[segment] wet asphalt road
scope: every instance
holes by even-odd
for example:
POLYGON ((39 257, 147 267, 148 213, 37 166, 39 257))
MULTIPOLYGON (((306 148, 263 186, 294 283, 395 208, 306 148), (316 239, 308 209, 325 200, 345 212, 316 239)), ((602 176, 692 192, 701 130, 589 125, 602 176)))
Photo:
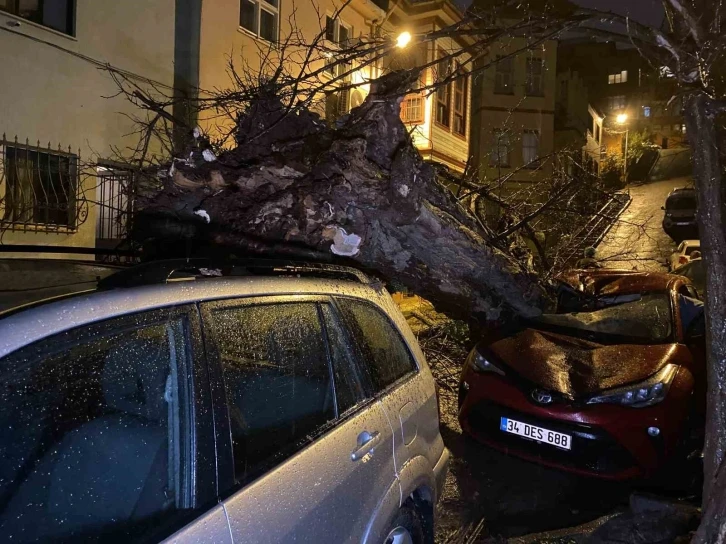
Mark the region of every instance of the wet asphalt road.
MULTIPOLYGON (((454 391, 441 388, 441 433, 452 454, 452 462, 445 489, 438 507, 436 543, 495 542, 507 538, 579 525, 627 507, 629 494, 637 489, 636 485, 602 481, 577 476, 517 459, 490 449, 463 435, 456 417, 457 403, 454 391)), ((667 195, 673 188, 688 185, 688 180, 683 178, 630 186, 631 204, 598 247, 598 256, 606 267, 665 271, 665 263, 676 246, 662 230, 663 206, 667 195)))
POLYGON ((669 180, 632 185, 628 189, 631 196, 631 204, 621 216, 597 249, 597 258, 603 261, 603 265, 609 268, 620 268, 644 270, 665 270, 665 264, 677 245, 663 232, 661 224, 664 213, 661 209, 669 192, 675 188, 692 185, 688 178, 677 178, 669 180))

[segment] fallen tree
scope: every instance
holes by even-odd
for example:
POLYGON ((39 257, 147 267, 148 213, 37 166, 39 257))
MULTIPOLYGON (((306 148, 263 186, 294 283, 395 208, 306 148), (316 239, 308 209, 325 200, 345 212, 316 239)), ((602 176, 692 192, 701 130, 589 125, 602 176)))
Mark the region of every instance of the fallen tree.
POLYGON ((307 110, 288 111, 272 90, 261 95, 238 121, 238 146, 217 156, 198 145, 184 161, 174 161, 159 183, 151 177, 138 188, 136 233, 143 239, 197 238, 248 253, 350 259, 388 279, 396 279, 451 315, 467 319, 474 313, 497 319, 503 310, 523 315, 536 315, 542 292, 530 270, 501 247, 496 247, 492 233, 455 199, 454 195, 438 182, 433 169, 422 160, 400 118, 400 99, 418 75, 398 71, 379 80, 365 102, 331 128, 307 110))

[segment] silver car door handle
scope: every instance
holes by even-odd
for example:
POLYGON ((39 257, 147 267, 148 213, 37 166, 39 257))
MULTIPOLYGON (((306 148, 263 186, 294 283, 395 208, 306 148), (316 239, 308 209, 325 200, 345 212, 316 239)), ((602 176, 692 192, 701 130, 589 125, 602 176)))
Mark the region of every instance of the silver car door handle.
POLYGON ((351 455, 351 459, 355 461, 359 460, 372 451, 377 445, 381 439, 380 433, 376 431, 372 433, 363 432, 359 438, 360 445, 351 455))

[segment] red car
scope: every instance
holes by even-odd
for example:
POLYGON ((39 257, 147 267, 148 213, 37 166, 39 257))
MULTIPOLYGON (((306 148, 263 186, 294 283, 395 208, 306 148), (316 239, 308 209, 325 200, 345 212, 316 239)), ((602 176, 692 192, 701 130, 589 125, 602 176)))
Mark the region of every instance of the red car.
POLYGON ((584 475, 616 480, 654 476, 703 424, 706 385, 703 307, 688 279, 661 273, 600 270, 570 272, 562 281, 566 287, 559 299, 557 311, 523 323, 514 330, 496 332, 483 340, 471 351, 462 372, 459 390, 459 420, 464 431, 488 446, 532 461, 584 475))

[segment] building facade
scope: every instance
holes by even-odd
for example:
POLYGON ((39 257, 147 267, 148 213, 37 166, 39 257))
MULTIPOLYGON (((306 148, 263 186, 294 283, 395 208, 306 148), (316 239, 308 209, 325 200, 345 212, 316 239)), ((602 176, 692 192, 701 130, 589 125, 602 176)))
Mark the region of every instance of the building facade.
MULTIPOLYGON (((225 89, 233 84, 230 72, 231 63, 239 73, 264 74, 282 65, 293 74, 302 64, 289 47, 281 57, 276 47, 295 33, 297 42, 316 43, 327 50, 327 54, 333 62, 338 50, 342 51, 359 41, 386 36, 392 39, 406 31, 411 35, 411 42, 373 63, 353 62, 348 66, 320 59, 307 67, 310 72, 319 72, 319 85, 340 80, 341 91, 321 93, 318 111, 328 119, 334 119, 361 103, 370 92, 370 81, 389 70, 431 65, 438 57, 447 57, 464 47, 463 41, 443 37, 434 43, 418 44, 416 38, 460 21, 463 15, 450 0, 403 0, 389 4, 388 0, 352 0, 342 10, 334 0, 305 1, 279 0, 220 0, 202 4, 201 19, 199 86, 202 90, 225 89)), ((457 172, 463 172, 468 157, 471 78, 461 78, 435 94, 425 90, 437 80, 439 71, 448 74, 468 62, 468 57, 458 57, 424 69, 420 83, 421 91, 408 95, 402 106, 402 120, 411 127, 415 144, 425 159, 438 162, 457 172)), ((221 132, 235 124, 233 119, 214 116, 200 121, 206 130, 221 132)))
POLYGON ((625 131, 646 133, 657 146, 666 148, 686 145, 685 130, 679 101, 670 101, 676 92, 674 79, 669 78, 666 70, 651 66, 634 48, 620 49, 615 44, 575 40, 561 43, 559 49, 559 63, 561 70, 576 73, 584 82, 589 102, 596 111, 601 112, 604 118, 604 131, 603 144, 606 148, 607 153, 616 154, 622 153, 625 131))
POLYGON ((119 92, 106 67, 110 67, 142 86, 151 84, 170 89, 174 83, 175 0, 100 2, 93 0, 64 0, 33 2, 20 1, 0 2, 0 48, 3 52, 3 84, 0 89, 0 245, 19 244, 94 247, 97 238, 116 237, 128 203, 122 195, 128 173, 118 164, 116 151, 139 143, 131 116, 139 112, 119 92), (90 163, 107 166, 89 168, 90 163))
MULTIPOLYGON (((143 112, 118 93, 116 77, 175 98, 174 116, 199 125, 212 136, 230 135, 237 112, 211 109, 200 114, 180 99, 212 96, 214 92, 257 83, 281 65, 292 76, 304 65, 305 45, 315 42, 325 53, 304 68, 317 74, 321 86, 338 81, 344 89, 322 92, 313 106, 330 121, 363 102, 369 91, 370 82, 388 70, 404 66, 423 66, 462 47, 461 41, 441 39, 425 45, 417 42, 417 37, 461 20, 462 14, 449 0, 403 0, 389 5, 388 0, 353 0, 342 9, 334 0, 169 0, 110 2, 92 0, 0 1, 0 47, 5 52, 4 79, 0 97, 0 244, 113 247, 126 237, 131 214, 133 177, 123 158, 140 142, 134 118, 143 112), (411 43, 374 62, 335 63, 337 57, 361 39, 387 37, 393 40, 403 31, 411 34, 411 43)), ((435 93, 415 92, 405 100, 402 115, 424 157, 461 173, 469 154, 470 79, 463 76, 435 93)), ((431 85, 437 78, 463 68, 466 59, 458 57, 424 69, 421 86, 431 85)), ((146 158, 158 154, 168 158, 170 150, 152 141, 146 158)))
POLYGON ((478 61, 474 81, 472 109, 472 155, 481 183, 497 184, 502 197, 551 178, 553 170, 551 156, 554 149, 554 124, 556 81, 557 49, 555 41, 547 41, 534 50, 516 53, 528 49, 524 39, 514 38, 493 45, 488 55, 478 61))

